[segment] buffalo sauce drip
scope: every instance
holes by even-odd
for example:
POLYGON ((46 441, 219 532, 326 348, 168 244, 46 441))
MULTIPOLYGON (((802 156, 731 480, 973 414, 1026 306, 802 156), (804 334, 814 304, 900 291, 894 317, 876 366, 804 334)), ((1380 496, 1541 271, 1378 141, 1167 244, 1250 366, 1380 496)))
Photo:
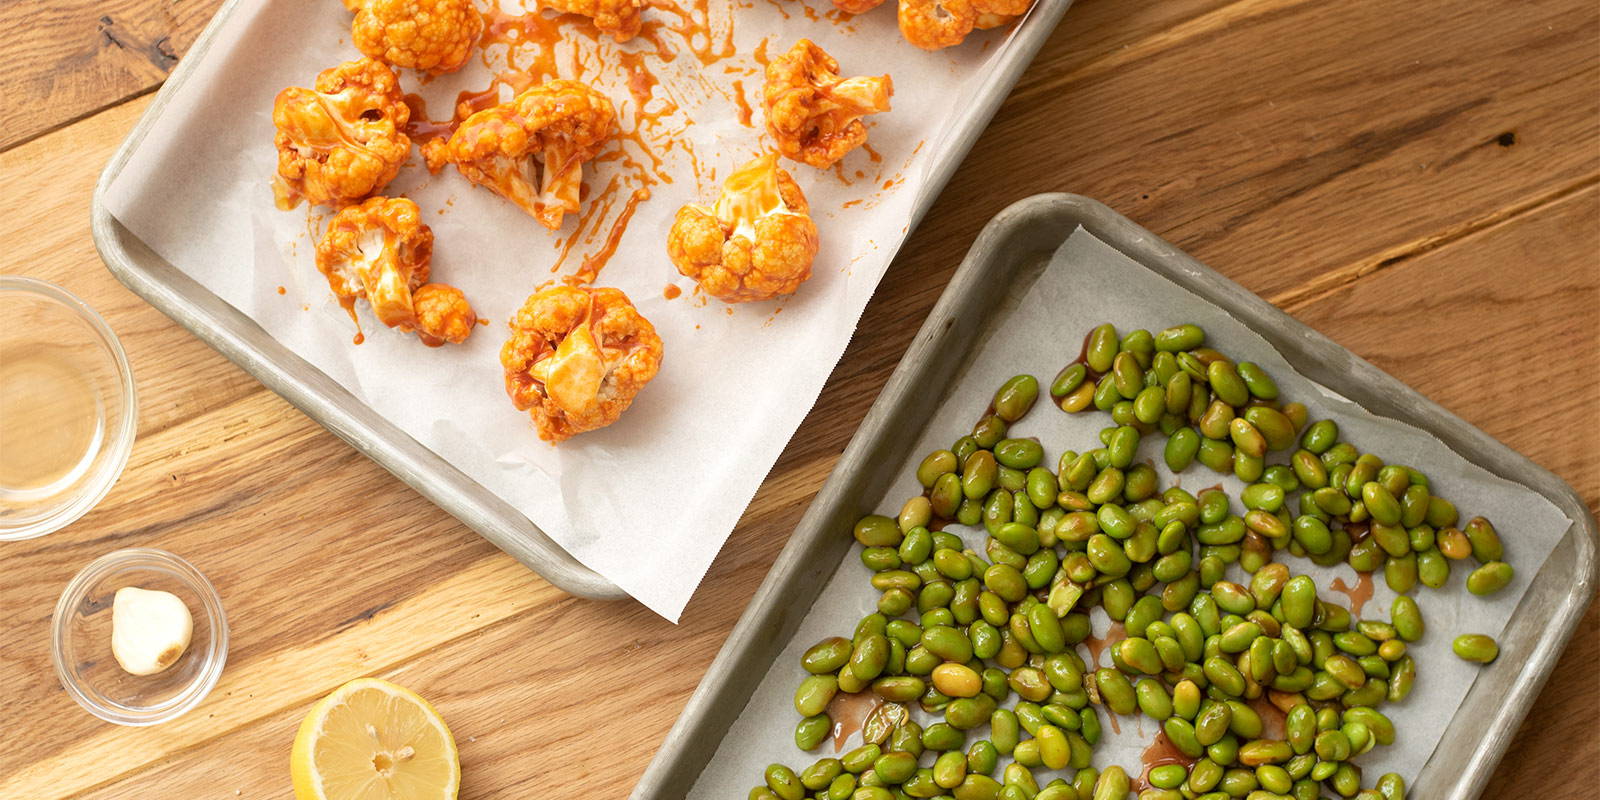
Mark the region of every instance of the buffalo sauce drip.
POLYGON ((671 0, 654 0, 650 6, 653 10, 669 15, 677 21, 666 23, 666 29, 681 37, 691 53, 698 59, 702 66, 708 66, 735 55, 736 51, 733 41, 733 25, 731 12, 726 20, 717 25, 711 18, 709 0, 689 0, 690 8, 686 9, 671 0))
POLYGON ((753 111, 746 97, 742 80, 735 79, 731 82, 734 100, 738 108, 740 123, 746 127, 752 127, 752 121, 753 111))
POLYGON ((460 93, 450 123, 427 122, 425 113, 414 114, 421 139, 449 134, 465 117, 504 101, 529 88, 558 77, 595 82, 595 77, 620 77, 621 87, 597 85, 602 91, 623 87, 632 103, 618 102, 618 128, 605 148, 586 164, 586 169, 608 163, 612 168, 603 186, 586 182, 582 188, 583 207, 571 232, 560 239, 552 272, 559 272, 575 248, 589 249, 577 269, 563 280, 570 284, 591 284, 615 252, 639 204, 650 198, 653 185, 674 182, 664 160, 675 148, 687 157, 698 186, 705 176, 691 142, 682 135, 690 121, 684 118, 674 90, 658 90, 662 85, 651 66, 673 62, 680 53, 690 53, 704 66, 735 56, 732 15, 712 19, 709 0, 653 0, 636 38, 622 45, 597 30, 589 18, 574 14, 508 13, 496 7, 486 13, 480 58, 495 76, 486 90, 460 93))
POLYGON ((672 300, 678 298, 682 292, 681 288, 672 284, 665 285, 663 292, 663 297, 668 300, 672 300))

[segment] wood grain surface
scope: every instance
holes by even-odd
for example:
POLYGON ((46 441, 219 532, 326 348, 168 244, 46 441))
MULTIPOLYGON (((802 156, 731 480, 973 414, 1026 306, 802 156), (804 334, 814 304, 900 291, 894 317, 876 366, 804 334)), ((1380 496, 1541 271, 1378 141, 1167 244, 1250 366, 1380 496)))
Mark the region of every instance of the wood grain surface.
MULTIPOLYGON (((120 335, 133 365, 141 400, 140 432, 126 473, 103 504, 65 532, 0 548, 0 696, 9 742, 0 751, 0 799, 287 797, 287 748, 307 704, 346 680, 368 674, 400 681, 434 701, 460 739, 465 798, 626 796, 984 221, 1010 202, 1038 191, 1076 191, 1108 203, 1558 474, 1600 510, 1600 6, 1589 0, 1325 3, 1296 0, 1078 0, 884 279, 858 335, 676 627, 632 603, 581 602, 562 595, 322 429, 123 288, 100 265, 89 235, 88 200, 98 172, 216 5, 216 0, 22 0, 0 4, 0 54, 12 68, 0 77, 0 216, 5 225, 0 271, 54 280, 98 308, 120 335), (219 687, 194 713, 153 729, 116 728, 82 713, 56 683, 48 653, 50 607, 71 574, 101 553, 134 545, 180 552, 212 578, 226 602, 234 638, 219 687)), ((1599 783, 1600 618, 1592 605, 1484 797, 1588 798, 1599 783)))

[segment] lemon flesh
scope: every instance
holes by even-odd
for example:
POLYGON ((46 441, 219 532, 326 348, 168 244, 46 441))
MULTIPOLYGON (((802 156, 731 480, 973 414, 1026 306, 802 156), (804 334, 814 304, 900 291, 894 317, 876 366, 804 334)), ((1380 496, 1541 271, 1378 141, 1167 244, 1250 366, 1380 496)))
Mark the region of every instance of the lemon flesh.
POLYGON ((394 684, 371 677, 349 682, 315 704, 300 726, 291 754, 291 775, 297 800, 455 800, 461 780, 457 750, 451 734, 436 710, 418 695, 394 684))

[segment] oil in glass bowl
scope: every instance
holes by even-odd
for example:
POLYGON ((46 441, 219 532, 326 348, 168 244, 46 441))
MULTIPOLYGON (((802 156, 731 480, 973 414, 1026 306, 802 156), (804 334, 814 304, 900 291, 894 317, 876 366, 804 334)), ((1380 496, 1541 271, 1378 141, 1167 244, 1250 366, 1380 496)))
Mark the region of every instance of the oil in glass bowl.
POLYGON ((0 540, 32 538, 57 530, 78 519, 105 496, 125 466, 135 433, 136 404, 132 378, 122 347, 103 319, 83 302, 52 284, 27 278, 2 276, 0 284, 0 354, 0 540))

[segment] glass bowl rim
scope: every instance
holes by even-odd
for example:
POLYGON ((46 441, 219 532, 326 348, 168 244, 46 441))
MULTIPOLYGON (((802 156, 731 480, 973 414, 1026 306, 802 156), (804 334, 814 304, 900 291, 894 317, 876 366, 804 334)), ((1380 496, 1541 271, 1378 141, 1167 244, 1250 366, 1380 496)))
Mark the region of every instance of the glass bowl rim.
POLYGON ((88 324, 112 359, 117 375, 120 405, 118 429, 108 433, 103 464, 93 472, 79 493, 46 517, 12 529, 0 529, 0 541, 17 541, 35 538, 60 530, 79 519, 102 501, 123 473, 130 456, 137 428, 137 396, 131 368, 121 342, 104 319, 84 301, 57 285, 35 278, 0 274, 0 294, 14 292, 31 295, 51 301, 71 311, 88 324))
POLYGON ((220 597, 211 582, 189 562, 169 552, 152 548, 130 548, 112 552, 97 558, 77 573, 63 590, 53 611, 51 654, 58 681, 76 702, 98 718, 121 725, 147 726, 170 720, 191 710, 205 698, 218 682, 227 658, 229 631, 220 597), (74 609, 95 585, 122 572, 138 568, 154 568, 172 573, 199 598, 211 632, 206 653, 191 653, 205 659, 196 675, 183 690, 172 698, 155 706, 141 707, 118 704, 85 688, 66 663, 68 625, 74 609))

